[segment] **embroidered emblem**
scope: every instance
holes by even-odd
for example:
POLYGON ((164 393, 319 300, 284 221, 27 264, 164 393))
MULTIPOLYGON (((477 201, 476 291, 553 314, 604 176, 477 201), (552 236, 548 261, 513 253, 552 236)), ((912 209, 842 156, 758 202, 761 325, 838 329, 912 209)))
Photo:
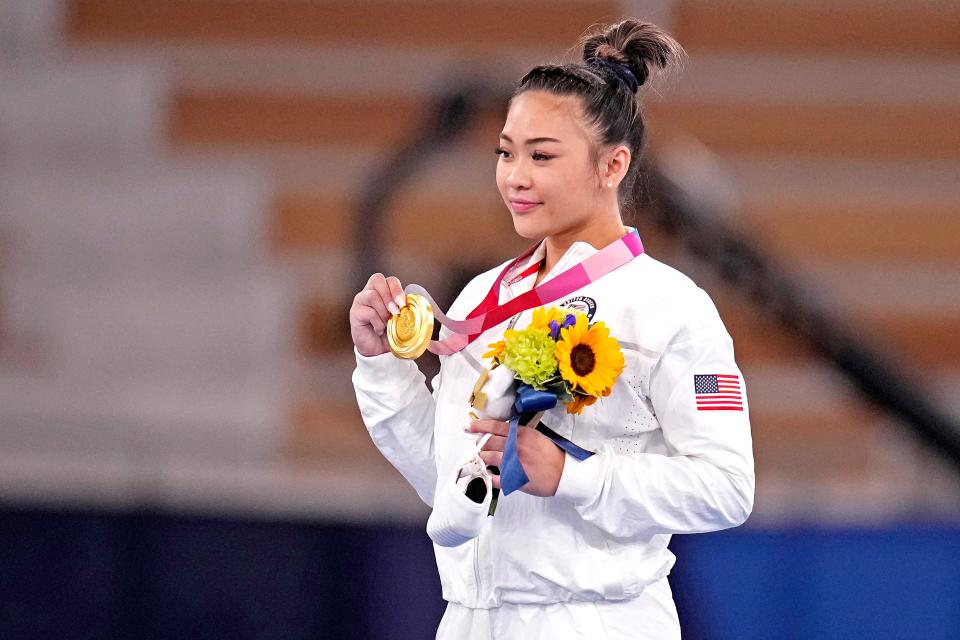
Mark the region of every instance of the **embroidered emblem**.
POLYGON ((585 296, 577 296, 567 300, 560 304, 561 307, 574 309, 587 315, 588 320, 592 320, 596 311, 596 303, 593 298, 585 296))

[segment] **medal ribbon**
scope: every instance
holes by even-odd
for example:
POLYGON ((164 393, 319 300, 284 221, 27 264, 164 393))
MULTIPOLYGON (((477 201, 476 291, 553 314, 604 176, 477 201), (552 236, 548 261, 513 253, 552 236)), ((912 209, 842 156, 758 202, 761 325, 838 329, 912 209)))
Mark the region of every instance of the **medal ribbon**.
POLYGON ((454 333, 444 340, 431 340, 428 349, 436 355, 450 355, 463 349, 485 331, 526 310, 550 303, 597 280, 642 254, 644 250, 638 231, 633 230, 586 259, 533 289, 501 305, 497 305, 499 287, 508 272, 534 251, 533 247, 507 265, 496 279, 490 291, 478 307, 463 320, 454 320, 445 315, 425 289, 417 284, 406 285, 405 292, 421 294, 429 301, 439 322, 454 333))

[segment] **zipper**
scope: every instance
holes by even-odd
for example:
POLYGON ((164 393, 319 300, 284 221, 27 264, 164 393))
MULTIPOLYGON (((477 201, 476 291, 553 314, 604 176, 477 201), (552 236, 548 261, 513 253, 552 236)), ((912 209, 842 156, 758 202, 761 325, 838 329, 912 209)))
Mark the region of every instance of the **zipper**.
POLYGON ((480 588, 481 584, 479 562, 479 558, 480 536, 477 536, 474 540, 474 562, 475 582, 478 602, 480 597, 480 588))

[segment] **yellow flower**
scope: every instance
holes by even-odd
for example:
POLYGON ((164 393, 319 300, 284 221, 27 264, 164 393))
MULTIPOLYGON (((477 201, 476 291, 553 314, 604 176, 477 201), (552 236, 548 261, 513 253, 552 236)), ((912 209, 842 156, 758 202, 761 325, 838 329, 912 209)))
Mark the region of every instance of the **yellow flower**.
POLYGON ((488 344, 490 350, 483 354, 483 358, 491 357, 498 362, 499 362, 505 349, 506 344, 504 340, 502 340, 497 342, 488 344))
POLYGON ((583 396, 577 395, 571 402, 566 405, 567 413, 572 414, 580 414, 585 406, 590 406, 596 402, 598 398, 594 396, 583 396))
POLYGON ((539 307, 534 309, 531 322, 529 328, 541 329, 547 332, 551 331, 549 324, 552 321, 556 321, 559 325, 567 315, 557 307, 539 307))
MULTIPOLYGON (((532 319, 528 329, 539 329, 547 332, 551 331, 549 324, 552 321, 562 322, 566 314, 556 307, 539 307, 534 309, 532 319)), ((497 362, 501 362, 504 351, 506 347, 506 341, 510 338, 510 334, 516 333, 516 330, 508 329, 504 334, 504 340, 488 344, 489 351, 483 354, 482 358, 493 357, 497 362)))
MULTIPOLYGON (((596 397, 608 395, 625 365, 624 358, 617 340, 609 336, 609 330, 602 321, 589 326, 587 316, 577 314, 576 325, 562 329, 560 338, 557 342, 556 352, 560 373, 573 389, 577 389, 590 396, 596 397)), ((589 406, 584 400, 578 407, 589 406)))
POLYGON ((483 354, 482 358, 492 357, 499 363, 502 359, 506 346, 506 341, 518 332, 512 329, 507 329, 504 333, 504 340, 488 344, 489 351, 483 354))
MULTIPOLYGON (((573 414, 580 414, 584 407, 593 405, 599 398, 596 396, 585 396, 577 394, 579 395, 575 395, 574 400, 566 404, 567 412, 573 414)), ((612 393, 612 387, 609 387, 601 392, 600 396, 607 397, 612 393)))

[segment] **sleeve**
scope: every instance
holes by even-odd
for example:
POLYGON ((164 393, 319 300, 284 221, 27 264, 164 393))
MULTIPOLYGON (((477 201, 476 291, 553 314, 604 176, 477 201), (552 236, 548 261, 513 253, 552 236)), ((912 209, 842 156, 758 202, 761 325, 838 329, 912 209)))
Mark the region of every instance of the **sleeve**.
POLYGON ((735 362, 732 341, 706 292, 701 292, 709 306, 698 314, 704 319, 696 328, 677 332, 650 373, 650 395, 670 456, 648 453, 631 456, 616 453, 606 444, 597 454, 581 462, 567 455, 557 494, 571 501, 582 517, 614 536, 647 538, 655 534, 694 533, 714 531, 741 525, 753 509, 755 478, 747 400, 743 377, 735 362), (720 390, 713 391, 714 379, 720 380, 720 390), (736 395, 741 404, 738 410, 736 395))
POLYGON ((389 462, 401 473, 428 506, 432 506, 437 474, 434 452, 434 423, 436 392, 440 384, 444 358, 441 357, 441 372, 432 380, 433 394, 427 388, 424 375, 412 360, 402 360, 389 353, 370 357, 364 356, 354 349, 357 364, 352 378, 362 418, 375 445, 389 462))

